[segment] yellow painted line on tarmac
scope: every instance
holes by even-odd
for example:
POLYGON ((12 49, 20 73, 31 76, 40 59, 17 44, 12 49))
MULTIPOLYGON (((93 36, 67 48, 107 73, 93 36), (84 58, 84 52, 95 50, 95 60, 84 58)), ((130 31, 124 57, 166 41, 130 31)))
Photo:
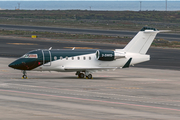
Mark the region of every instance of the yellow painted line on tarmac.
POLYGON ((128 89, 141 89, 143 88, 133 87, 123 87, 121 88, 128 89))
MULTIPOLYGON (((76 47, 74 48, 77 49, 99 49, 97 48, 85 47, 76 47)), ((63 48, 66 48, 71 49, 75 47, 65 47, 63 48)))
POLYGON ((107 88, 112 89, 121 89, 119 88, 111 87, 107 87, 107 88))
POLYGON ((0 70, 0 72, 8 72, 8 70, 0 70))
POLYGON ((2 56, 16 56, 14 55, 10 55, 4 54, 0 54, 2 56))
POLYGON ((29 43, 8 43, 6 44, 18 45, 37 45, 39 44, 29 43))
POLYGON ((141 89, 143 88, 133 87, 123 87, 119 88, 111 87, 107 87, 105 88, 114 89, 134 89, 132 90, 137 89, 141 89))
MULTIPOLYGON (((12 79, 17 80, 21 79, 25 79, 20 76, 19 78, 9 78, 12 79)), ((42 79, 40 78, 28 78, 27 76, 27 79, 42 79)))

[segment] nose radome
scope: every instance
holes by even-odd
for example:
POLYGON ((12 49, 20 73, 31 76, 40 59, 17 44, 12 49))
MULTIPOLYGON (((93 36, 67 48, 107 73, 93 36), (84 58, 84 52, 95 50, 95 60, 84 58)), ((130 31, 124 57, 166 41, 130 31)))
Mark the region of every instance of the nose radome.
POLYGON ((13 62, 8 65, 8 66, 12 68, 17 69, 21 66, 21 61, 19 60, 17 60, 13 62))
POLYGON ((21 59, 18 59, 8 65, 9 67, 20 70, 26 70, 27 69, 25 65, 24 66, 25 61, 21 59))
POLYGON ((14 68, 15 68, 15 64, 13 63, 12 63, 8 65, 9 67, 14 68))

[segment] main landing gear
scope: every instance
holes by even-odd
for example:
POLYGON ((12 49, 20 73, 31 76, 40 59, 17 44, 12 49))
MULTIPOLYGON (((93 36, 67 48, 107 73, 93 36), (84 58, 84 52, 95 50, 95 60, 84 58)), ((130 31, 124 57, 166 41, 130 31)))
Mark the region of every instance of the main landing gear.
POLYGON ((77 70, 76 75, 78 75, 78 78, 84 78, 86 75, 86 79, 93 79, 92 76, 92 74, 90 74, 87 72, 81 73, 83 72, 78 71, 77 70))
POLYGON ((27 74, 25 70, 21 72, 23 72, 22 80, 23 79, 27 79, 27 74))

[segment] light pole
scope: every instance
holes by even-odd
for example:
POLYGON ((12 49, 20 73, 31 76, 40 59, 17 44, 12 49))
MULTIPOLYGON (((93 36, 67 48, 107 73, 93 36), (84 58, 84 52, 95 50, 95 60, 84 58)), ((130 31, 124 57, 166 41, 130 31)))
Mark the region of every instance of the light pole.
POLYGON ((18 9, 20 9, 20 3, 18 3, 18 9))
POLYGON ((141 10, 141 5, 142 1, 140 1, 140 12, 141 10))
POLYGON ((167 10, 167 0, 165 0, 166 2, 166 12, 167 10))

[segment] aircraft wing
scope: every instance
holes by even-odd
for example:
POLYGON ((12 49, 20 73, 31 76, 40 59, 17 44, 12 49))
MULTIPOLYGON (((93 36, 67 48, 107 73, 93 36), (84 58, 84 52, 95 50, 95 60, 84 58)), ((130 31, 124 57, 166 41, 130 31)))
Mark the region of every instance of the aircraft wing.
POLYGON ((93 71, 103 70, 114 69, 127 68, 130 66, 130 65, 132 58, 130 58, 123 67, 77 67, 79 66, 75 67, 64 67, 64 70, 68 70, 77 71, 86 71, 84 70, 88 71, 86 70, 93 71))
POLYGON ((64 70, 72 70, 76 71, 81 70, 79 71, 88 70, 102 70, 113 69, 117 69, 119 67, 65 67, 64 70))

